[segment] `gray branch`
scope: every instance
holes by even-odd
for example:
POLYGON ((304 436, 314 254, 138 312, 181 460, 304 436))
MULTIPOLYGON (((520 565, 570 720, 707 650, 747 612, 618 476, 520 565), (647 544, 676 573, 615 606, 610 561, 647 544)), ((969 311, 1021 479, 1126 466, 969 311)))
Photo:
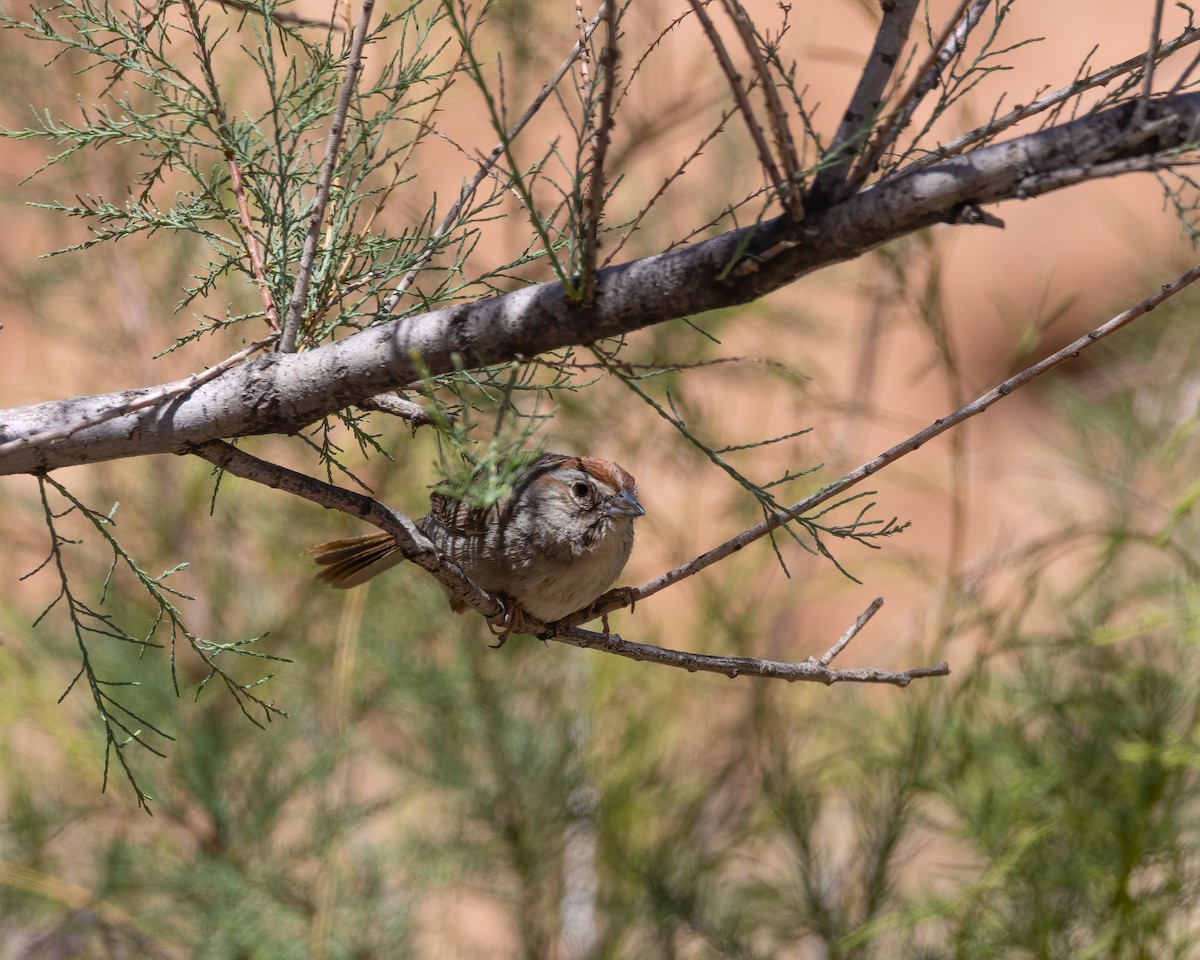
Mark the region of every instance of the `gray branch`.
POLYGON ((858 84, 827 154, 833 161, 818 172, 813 187, 813 200, 820 205, 835 199, 849 172, 854 158, 870 133, 889 84, 903 53, 918 5, 917 0, 896 0, 891 4, 884 4, 881 22, 858 84))
POLYGON ((594 304, 571 303, 559 283, 549 283, 380 325, 326 346, 299 354, 274 354, 249 361, 176 396, 171 384, 112 394, 57 400, 0 412, 0 475, 46 471, 70 465, 158 453, 179 453, 212 439, 294 432, 326 415, 417 379, 420 367, 433 375, 453 371, 457 359, 471 367, 495 364, 627 333, 679 317, 752 301, 815 270, 857 257, 883 243, 937 223, 959 223, 965 208, 1019 198, 1057 188, 1053 174, 1070 168, 1068 183, 1113 173, 1123 159, 1158 156, 1192 144, 1200 109, 1200 92, 1141 101, 1144 119, 1133 102, 1058 126, 974 151, 875 186, 829 208, 812 210, 800 225, 787 216, 728 233, 699 244, 600 271, 594 304), (137 401, 163 390, 164 401, 139 409, 137 401), (11 442, 51 431, 54 439, 22 444, 11 442), (123 405, 131 412, 105 418, 123 405))

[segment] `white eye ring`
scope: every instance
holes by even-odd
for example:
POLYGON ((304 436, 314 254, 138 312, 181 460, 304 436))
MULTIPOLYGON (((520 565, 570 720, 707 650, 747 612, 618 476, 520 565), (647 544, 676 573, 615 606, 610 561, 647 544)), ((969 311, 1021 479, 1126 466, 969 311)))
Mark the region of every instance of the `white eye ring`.
POLYGON ((572 493, 577 499, 584 500, 591 500, 592 490, 591 485, 584 481, 579 480, 572 483, 570 488, 572 493))

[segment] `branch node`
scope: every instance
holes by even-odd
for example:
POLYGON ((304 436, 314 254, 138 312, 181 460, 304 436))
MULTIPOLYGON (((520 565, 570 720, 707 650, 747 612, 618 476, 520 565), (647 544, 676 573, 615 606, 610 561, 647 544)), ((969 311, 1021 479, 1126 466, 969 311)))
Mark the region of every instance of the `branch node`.
POLYGON ((948 224, 955 225, 983 225, 1004 229, 1005 221, 1001 218, 982 209, 976 201, 965 201, 954 206, 943 220, 948 224))

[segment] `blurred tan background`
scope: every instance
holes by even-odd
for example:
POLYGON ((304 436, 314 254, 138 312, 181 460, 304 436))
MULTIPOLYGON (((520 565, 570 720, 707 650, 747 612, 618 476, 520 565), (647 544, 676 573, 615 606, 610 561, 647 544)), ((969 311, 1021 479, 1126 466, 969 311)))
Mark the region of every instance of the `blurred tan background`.
MULTIPOLYGON (((664 851, 737 856, 721 883, 766 873, 785 858, 777 836, 724 834, 756 821, 763 787, 740 766, 879 745, 887 718, 917 702, 914 690, 787 687, 684 674, 523 639, 493 654, 481 624, 444 615, 437 587, 409 569, 345 598, 311 584, 304 546, 359 530, 351 521, 226 478, 211 517, 207 467, 167 457, 62 471, 61 481, 102 512, 119 499, 118 530, 151 572, 190 562, 173 583, 199 599, 185 610, 198 635, 224 641, 269 632, 265 650, 296 662, 263 666, 290 718, 253 729, 217 688, 191 699, 203 672, 180 650, 180 698, 147 693, 179 738, 148 764, 159 816, 147 823, 115 768, 107 795, 98 792, 103 761, 85 695, 55 703, 76 669, 77 652, 61 620, 29 625, 58 589, 51 576, 19 580, 46 556, 46 535, 33 478, 0 479, 5 549, 0 556, 0 765, 6 784, 0 882, 8 894, 0 957, 104 955, 60 946, 116 931, 115 955, 240 956, 303 956, 749 956, 768 939, 781 956, 830 955, 805 932, 747 938, 745 949, 724 948, 694 920, 669 936, 612 934, 621 905, 646 897, 614 881, 597 900, 571 856, 619 875, 621 861, 666 863, 664 851), (677 804, 695 812, 686 828, 664 822, 677 804), (557 788, 573 801, 538 819, 557 788), (582 890, 583 915, 569 913, 567 892, 582 890), (365 929, 378 934, 375 947, 352 948, 365 929), (593 833, 563 841, 594 815, 593 833), (242 911, 219 921, 223 902, 242 911)), ((761 483, 789 469, 822 469, 786 487, 795 501, 1147 295, 1187 267, 1193 254, 1155 179, 1139 174, 997 207, 1006 229, 942 227, 803 280, 757 304, 695 321, 723 341, 717 355, 778 360, 800 377, 751 362, 692 370, 673 396, 698 432, 716 445, 747 443, 811 427, 810 433, 735 461, 761 483)), ((995 635, 963 610, 1003 600, 1032 574, 1020 551, 1109 505, 1081 471, 1073 426, 1051 387, 1036 384, 870 480, 876 515, 913 524, 878 551, 836 544, 836 557, 862 584, 781 539, 789 580, 762 543, 612 621, 625 638, 689 650, 799 660, 822 654, 876 595, 887 605, 839 662, 898 670, 947 657, 957 675, 995 635)), ((170 315, 198 246, 163 235, 41 261, 34 256, 83 239, 79 225, 25 204, 71 192, 122 197, 133 158, 88 154, 62 174, 20 183, 44 158, 36 143, 6 142, 0 160, 7 242, 0 243, 2 406, 159 383, 219 361, 242 342, 218 336, 156 361, 191 319, 170 315)), ((624 582, 642 583, 757 521, 752 502, 617 383, 565 398, 549 447, 611 455, 637 475, 647 513, 624 582)), ((942 140, 985 122, 1002 94, 1002 110, 1068 84, 1084 61, 1099 69, 1145 49, 1152 3, 1017 3, 1000 45, 1045 37, 997 58, 1013 69, 992 74, 935 127, 942 140)), ((629 216, 710 130, 727 90, 699 33, 685 23, 648 59, 617 129, 613 152, 625 177, 608 221, 629 216)), ((793 5, 786 40, 826 136, 844 107, 875 29, 873 5, 851 1, 793 5)), ((732 121, 623 248, 619 260, 652 253, 702 223, 730 184, 755 186, 754 160, 732 121)), ((517 113, 569 47, 575 23, 571 4, 499 4, 484 42, 504 49, 509 110, 517 113)), ((461 84, 444 106, 446 140, 433 143, 380 222, 399 231, 435 192, 449 198, 472 168, 450 141, 485 154, 495 143, 476 92, 461 84)), ((422 514, 434 456, 430 439, 384 424, 383 445, 398 461, 347 459, 384 500, 422 514)), ((1099 405, 1117 389, 1133 396, 1184 354, 1168 347, 1146 362, 1086 358, 1049 376, 1099 405)), ((76 92, 46 88, 37 51, 11 32, 1 37, 10 83, 1 122, 25 125, 25 103, 50 99, 67 116, 76 92)), ((939 879, 952 888, 980 862, 965 840, 916 826, 939 879)), ((684 6, 639 2, 625 16, 625 68, 684 6)), ((714 353, 677 326, 632 338, 639 357, 660 362, 714 353)), ((833 863, 858 841, 845 798, 817 818, 833 863)), ((501 263, 526 231, 521 222, 489 226, 470 263, 501 263)), ((247 450, 317 474, 311 452, 288 440, 250 441, 247 450)), ((136 661, 118 650, 112 661, 150 687, 170 686, 163 652, 136 661)), ((1147 529, 1167 522, 1178 488, 1137 489, 1147 529)), ((565 127, 549 108, 517 146, 529 162, 565 127)), ((95 595, 109 557, 94 538, 71 561, 95 595)), ((1065 553, 1036 568, 1052 582, 1072 583, 1081 563, 1065 553)), ((216 294, 204 310, 253 309, 252 291, 216 294)), ((777 5, 747 4, 765 25, 779 21, 777 5)), ((1161 33, 1179 33, 1183 14, 1170 9, 1161 33)), ((897 867, 898 883, 924 889, 924 880, 897 867)), ((99 78, 82 74, 78 92, 87 100, 99 78)), ((936 25, 955 4, 929 4, 936 25)), ((1029 614, 1040 627, 1054 622, 1052 609, 1029 614)), ((1179 323, 1194 315, 1185 293, 1179 323)), ((1164 413, 1177 426, 1192 412, 1164 413)))

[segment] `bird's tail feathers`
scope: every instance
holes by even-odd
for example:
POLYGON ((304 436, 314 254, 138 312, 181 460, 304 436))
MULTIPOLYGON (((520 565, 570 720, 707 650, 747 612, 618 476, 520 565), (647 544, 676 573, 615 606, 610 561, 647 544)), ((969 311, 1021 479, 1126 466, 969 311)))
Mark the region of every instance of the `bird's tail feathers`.
POLYGON ((336 588, 345 589, 357 586, 395 565, 403 559, 395 540, 390 534, 381 533, 331 541, 314 546, 304 552, 304 556, 311 556, 317 564, 325 568, 316 574, 316 579, 336 588))

